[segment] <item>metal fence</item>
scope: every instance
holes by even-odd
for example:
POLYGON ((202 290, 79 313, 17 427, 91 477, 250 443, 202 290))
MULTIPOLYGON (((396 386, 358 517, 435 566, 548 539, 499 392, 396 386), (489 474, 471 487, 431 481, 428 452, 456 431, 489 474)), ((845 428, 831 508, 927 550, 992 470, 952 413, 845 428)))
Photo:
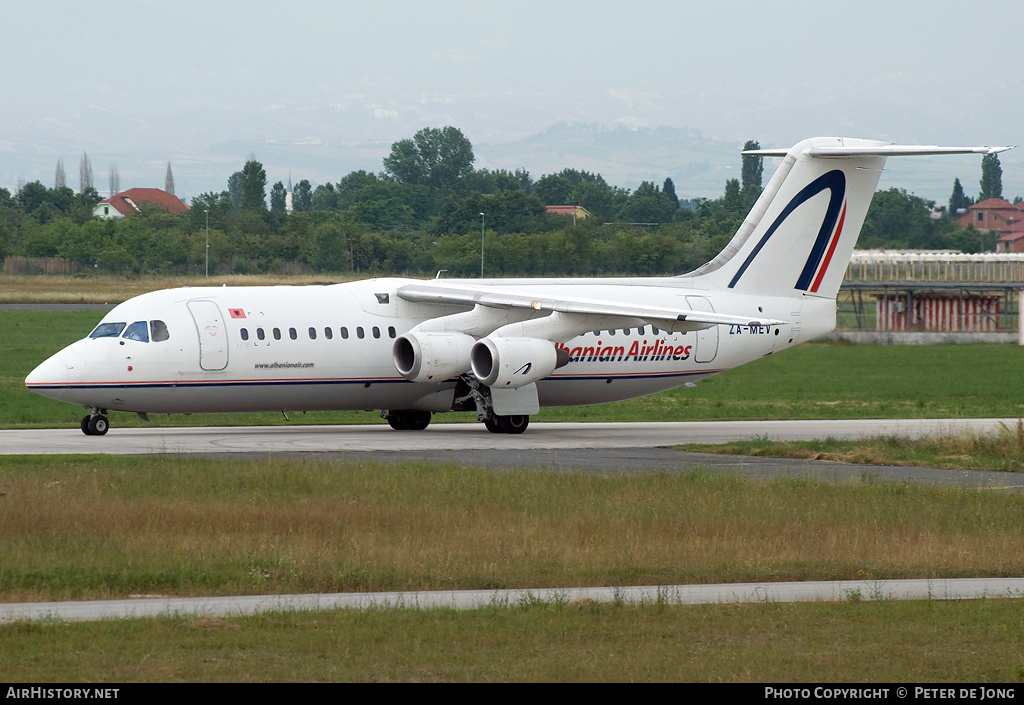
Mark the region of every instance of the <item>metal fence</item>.
POLYGON ((838 300, 837 329, 889 332, 1015 332, 1018 326, 1019 294, 1024 285, 1024 254, 1014 253, 967 254, 943 252, 911 252, 855 251, 849 264, 838 300))

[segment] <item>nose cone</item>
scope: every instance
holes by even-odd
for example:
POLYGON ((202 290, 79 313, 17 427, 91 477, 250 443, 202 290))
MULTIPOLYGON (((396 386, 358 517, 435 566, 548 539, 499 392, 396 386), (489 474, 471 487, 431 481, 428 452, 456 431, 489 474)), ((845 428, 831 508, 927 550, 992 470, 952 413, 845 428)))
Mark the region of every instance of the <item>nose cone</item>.
POLYGON ((39 365, 26 377, 25 382, 27 388, 40 394, 60 401, 68 388, 71 370, 84 364, 83 358, 76 352, 64 350, 49 358, 39 365))

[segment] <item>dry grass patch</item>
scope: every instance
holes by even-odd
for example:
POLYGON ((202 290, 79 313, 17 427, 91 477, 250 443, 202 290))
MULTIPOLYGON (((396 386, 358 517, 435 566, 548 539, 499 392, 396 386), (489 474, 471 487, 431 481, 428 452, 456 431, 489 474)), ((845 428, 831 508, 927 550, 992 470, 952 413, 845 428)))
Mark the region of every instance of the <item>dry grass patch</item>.
POLYGON ((125 596, 132 594, 195 595, 658 584, 779 580, 1024 575, 1024 514, 1021 497, 881 484, 829 485, 806 481, 759 482, 691 473, 613 476, 533 472, 500 472, 418 464, 398 466, 300 461, 203 461, 154 458, 54 461, 0 460, 0 556, 0 598, 9 601, 125 596))
POLYGON ((687 444, 676 447, 681 450, 721 454, 818 460, 871 465, 893 465, 1015 472, 1024 472, 1024 423, 1019 419, 1016 424, 1008 426, 1004 424, 994 433, 978 433, 968 430, 960 430, 914 438, 899 436, 883 436, 854 440, 834 440, 778 442, 760 439, 719 444, 687 444))

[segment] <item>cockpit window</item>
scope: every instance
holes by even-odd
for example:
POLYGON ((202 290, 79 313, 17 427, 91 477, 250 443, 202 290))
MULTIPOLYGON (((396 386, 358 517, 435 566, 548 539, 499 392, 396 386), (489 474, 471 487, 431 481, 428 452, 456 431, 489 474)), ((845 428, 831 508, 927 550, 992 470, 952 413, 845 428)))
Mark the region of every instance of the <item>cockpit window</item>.
POLYGON ((118 337, 127 324, 124 322, 111 322, 99 324, 89 336, 91 338, 118 337))
POLYGON ((136 321, 129 325, 125 331, 122 337, 129 340, 133 340, 143 342, 149 342, 148 326, 146 321, 136 321))
POLYGON ((165 323, 161 320, 152 320, 150 322, 152 339, 155 342, 161 342, 169 339, 169 332, 165 323))

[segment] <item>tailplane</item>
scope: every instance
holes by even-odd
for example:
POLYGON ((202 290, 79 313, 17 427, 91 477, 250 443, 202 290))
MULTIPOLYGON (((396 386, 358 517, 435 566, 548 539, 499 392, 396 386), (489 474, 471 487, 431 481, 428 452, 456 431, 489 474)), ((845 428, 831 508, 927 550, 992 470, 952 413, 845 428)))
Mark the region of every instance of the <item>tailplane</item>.
POLYGON ((782 157, 782 162, 728 246, 711 261, 686 276, 701 277, 717 288, 744 293, 785 296, 806 295, 828 298, 836 297, 887 157, 892 156, 982 153, 995 153, 1009 148, 950 148, 892 145, 878 141, 838 138, 811 138, 787 150, 752 150, 744 155, 782 157))

